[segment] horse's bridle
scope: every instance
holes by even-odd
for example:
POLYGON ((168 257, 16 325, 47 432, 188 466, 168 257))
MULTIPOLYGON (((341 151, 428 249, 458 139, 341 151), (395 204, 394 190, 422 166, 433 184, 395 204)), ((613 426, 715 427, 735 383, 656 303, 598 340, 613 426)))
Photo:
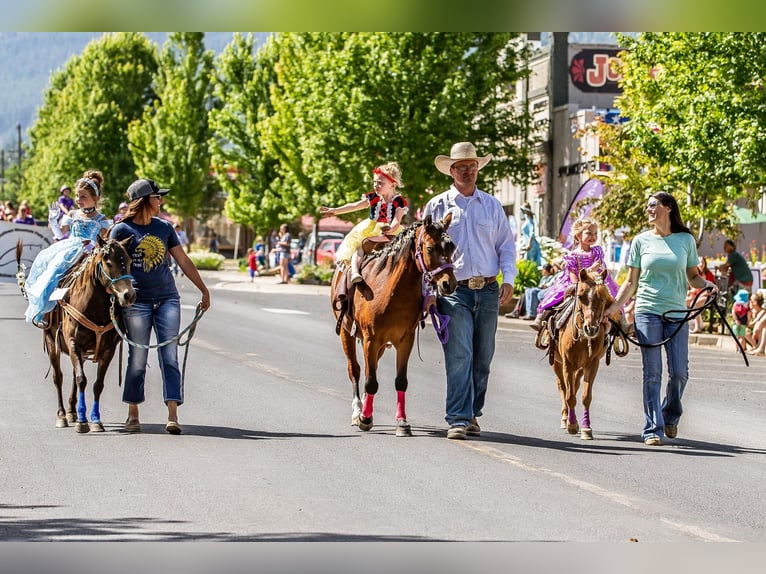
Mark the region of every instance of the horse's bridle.
MULTIPOLYGON (((439 313, 434 301, 435 277, 446 270, 454 268, 453 263, 448 262, 434 269, 428 269, 423 258, 422 241, 425 230, 425 224, 417 230, 415 245, 415 257, 416 266, 422 274, 423 314, 423 319, 425 319, 430 311, 433 326, 438 339, 442 344, 446 344, 449 338, 448 325, 450 317, 439 313)), ((447 235, 444 231, 441 238, 447 235)))
MULTIPOLYGON (((97 267, 97 276, 104 279, 107 284, 102 283, 107 291, 110 295, 114 294, 113 284, 125 279, 132 280, 135 278, 130 274, 123 274, 116 278, 112 278, 104 269, 102 263, 103 260, 98 262, 97 267)), ((100 248, 103 255, 106 255, 107 246, 103 248, 100 248)))
MULTIPOLYGON (((417 230, 415 245, 415 258, 416 264, 419 270, 423 275, 424 282, 428 284, 432 288, 435 284, 435 276, 445 271, 445 270, 454 268, 454 265, 450 261, 434 269, 428 269, 423 258, 422 243, 423 236, 425 233, 425 224, 417 230)), ((443 231, 443 236, 448 234, 443 231)))

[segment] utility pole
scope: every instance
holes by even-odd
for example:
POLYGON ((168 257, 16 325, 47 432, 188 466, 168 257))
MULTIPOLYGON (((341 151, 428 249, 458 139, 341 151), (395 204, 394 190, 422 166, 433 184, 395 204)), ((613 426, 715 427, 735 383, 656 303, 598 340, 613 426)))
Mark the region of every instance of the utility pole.
POLYGON ((0 196, 5 197, 5 150, 0 148, 0 196))
POLYGON ((18 161, 19 181, 21 184, 22 164, 22 146, 21 129, 21 125, 19 122, 16 127, 17 127, 18 140, 18 161))

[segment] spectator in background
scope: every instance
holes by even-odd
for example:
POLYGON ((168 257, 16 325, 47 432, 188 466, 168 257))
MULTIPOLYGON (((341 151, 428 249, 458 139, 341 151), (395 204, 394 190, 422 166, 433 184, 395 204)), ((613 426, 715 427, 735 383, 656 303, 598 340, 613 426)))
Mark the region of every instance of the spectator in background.
POLYGON ((532 287, 524 289, 525 305, 526 315, 522 316, 521 319, 528 320, 535 320, 538 308, 541 298, 545 295, 546 291, 553 283, 557 275, 553 266, 549 263, 545 263, 542 268, 542 277, 537 287, 532 287))
POLYGON ((760 292, 756 292, 750 295, 750 316, 747 327, 747 331, 745 339, 748 344, 754 348, 747 353, 749 354, 763 356, 766 343, 766 338, 763 336, 766 331, 766 309, 764 309, 764 297, 760 292))
POLYGON ((118 209, 118 213, 115 214, 113 219, 114 223, 116 223, 123 219, 128 209, 128 204, 125 202, 120 202, 118 209))
POLYGON ((3 219, 6 221, 12 222, 16 216, 16 210, 14 207, 12 202, 9 200, 4 202, 4 206, 3 219))
POLYGON ((743 288, 749 292, 752 290, 753 276, 748 264, 743 255, 736 250, 736 244, 731 239, 727 239, 724 243, 724 250, 727 254, 726 262, 718 267, 724 273, 729 273, 730 277, 730 286, 736 289, 743 288))
POLYGON ((190 243, 187 235, 180 223, 176 223, 174 226, 175 231, 178 236, 180 243, 185 252, 189 253, 190 247, 190 243))
POLYGON ((253 244, 253 248, 255 252, 257 264, 259 268, 265 268, 266 266, 265 244, 262 236, 257 236, 253 244))
POLYGON ((259 275, 257 269, 258 269, 257 258, 255 250, 251 246, 247 251, 248 267, 250 278, 250 282, 253 282, 254 277, 259 275))
POLYGON ((68 214, 73 208, 74 210, 75 202, 71 195, 71 190, 69 186, 65 184, 61 186, 60 191, 60 195, 57 201, 61 215, 62 216, 68 214))
POLYGON ((740 289, 734 296, 734 302, 732 308, 732 317, 733 321, 732 330, 734 334, 737 338, 740 344, 745 350, 747 343, 747 326, 750 314, 749 300, 750 294, 748 290, 744 289, 740 289))
POLYGON ((280 227, 280 235, 276 250, 279 255, 279 259, 278 263, 280 270, 280 284, 285 284, 289 283, 290 275, 289 267, 290 259, 290 254, 291 234, 289 233, 287 224, 282 224, 280 227))
POLYGON ((17 224, 22 224, 35 225, 35 219, 31 214, 31 210, 26 202, 22 202, 17 213, 16 218, 12 221, 17 224))
POLYGON ((209 251, 212 253, 218 253, 218 244, 217 235, 215 231, 211 232, 211 238, 209 242, 209 251))
POLYGON ((524 253, 524 259, 533 261, 539 267, 541 264, 541 249, 536 234, 536 227, 533 210, 527 201, 520 209, 524 217, 524 222, 522 225, 522 245, 520 250, 524 253))

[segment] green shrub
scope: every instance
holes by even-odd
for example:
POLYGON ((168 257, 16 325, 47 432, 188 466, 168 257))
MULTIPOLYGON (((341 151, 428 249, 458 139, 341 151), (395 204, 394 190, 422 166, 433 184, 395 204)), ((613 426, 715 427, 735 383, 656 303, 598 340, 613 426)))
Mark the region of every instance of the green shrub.
POLYGON ((516 265, 518 273, 514 282, 514 294, 521 294, 524 289, 530 287, 537 287, 541 279, 542 275, 540 270, 534 261, 524 259, 517 261, 516 265))
POLYGON ((221 268, 225 260, 224 256, 218 253, 212 253, 208 251, 198 250, 187 254, 196 267, 201 270, 217 270, 221 268))
POLYGON ((315 265, 304 264, 300 270, 296 273, 295 278, 296 282, 300 284, 311 284, 328 285, 330 284, 334 273, 334 269, 328 266, 323 265, 313 266, 315 265))
POLYGON ((249 269, 249 263, 247 258, 238 258, 237 261, 237 265, 238 271, 245 271, 249 269))

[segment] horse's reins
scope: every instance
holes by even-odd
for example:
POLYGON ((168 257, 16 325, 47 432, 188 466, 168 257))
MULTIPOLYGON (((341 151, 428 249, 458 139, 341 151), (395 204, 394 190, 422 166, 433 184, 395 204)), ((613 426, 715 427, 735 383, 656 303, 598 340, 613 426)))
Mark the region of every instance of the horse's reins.
POLYGON ((189 344, 196 331, 196 326, 205 312, 200 303, 196 307, 195 315, 190 324, 181 331, 175 336, 165 341, 154 344, 140 344, 130 339, 120 328, 117 321, 115 313, 115 298, 113 294, 111 297, 110 314, 113 326, 122 339, 130 345, 138 348, 147 349, 156 349, 161 348, 175 342, 180 346, 187 347, 185 348, 181 374, 183 382, 185 379, 185 371, 189 348, 189 344), (182 340, 182 337, 188 333, 187 339, 182 340))
POLYGON ((695 318, 707 309, 711 308, 715 310, 731 336, 734 340, 740 352, 747 367, 749 363, 746 353, 738 339, 734 333, 726 318, 725 310, 719 305, 716 297, 708 297, 708 300, 700 307, 696 307, 697 300, 703 295, 703 291, 711 291, 712 287, 706 286, 699 290, 692 303, 691 308, 675 310, 669 310, 662 314, 663 321, 671 323, 678 323, 676 330, 664 340, 657 343, 642 343, 626 334, 619 324, 610 318, 609 320, 625 339, 640 347, 649 348, 658 347, 667 343, 680 331, 684 324, 695 318), (680 315, 683 317, 668 317, 669 314, 680 315))

